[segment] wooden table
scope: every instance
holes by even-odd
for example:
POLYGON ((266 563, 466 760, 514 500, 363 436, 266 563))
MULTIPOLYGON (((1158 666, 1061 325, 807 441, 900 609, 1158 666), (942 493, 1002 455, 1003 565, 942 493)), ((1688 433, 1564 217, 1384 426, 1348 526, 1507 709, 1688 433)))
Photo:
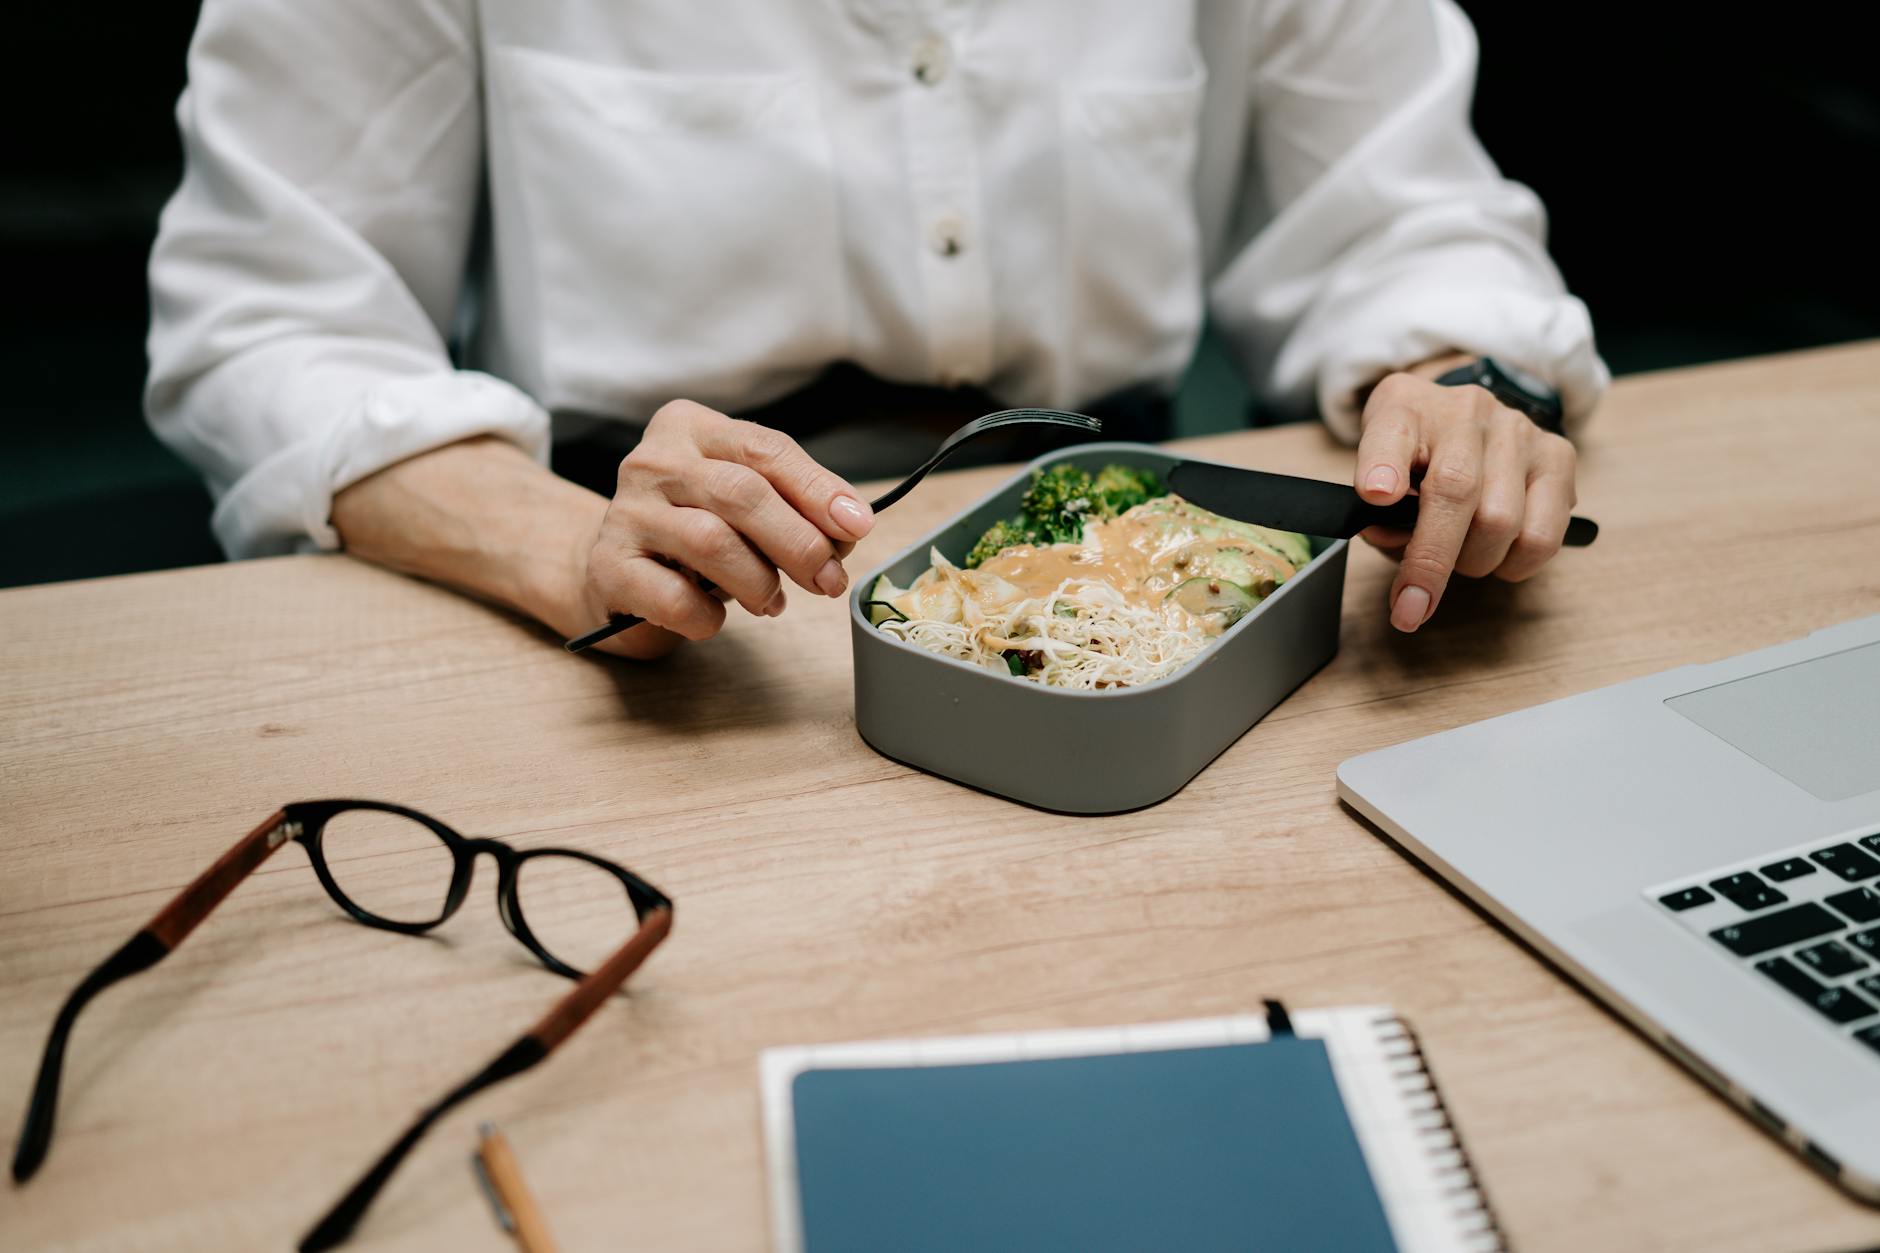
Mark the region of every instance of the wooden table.
MULTIPOLYGON (((782 620, 736 619, 724 638, 654 667, 571 658, 539 630, 445 592, 338 557, 299 557, 0 593, 0 1130, 17 1128, 46 1026, 70 987, 238 836, 285 799, 359 795, 404 801, 473 833, 592 849, 630 864, 677 899, 675 935, 631 985, 545 1066, 478 1099, 436 1127, 368 1216, 359 1248, 506 1249, 466 1166, 478 1119, 501 1122, 565 1249, 753 1249, 768 1245, 755 1057, 767 1045, 887 1036, 1107 1024, 1242 1011, 1275 994, 1301 1005, 1388 1001, 1417 1023, 1506 1229, 1524 1250, 1833 1248, 1880 1242, 1880 1214, 1844 1198, 1634 1034, 1389 848, 1333 800, 1335 763, 1362 751, 1685 662, 1712 660, 1880 609, 1880 344, 1625 379, 1586 440, 1580 509, 1605 525, 1597 548, 1568 553, 1533 584, 1460 586, 1415 638, 1386 629, 1384 559, 1353 552, 1339 657, 1172 800, 1143 812, 1100 819, 1044 816, 881 759, 855 736, 844 607, 798 594, 782 620)), ((490 1059, 563 991, 497 924, 487 862, 466 908, 432 941, 371 931, 344 920, 294 849, 266 864, 173 958, 95 1001, 75 1033, 53 1153, 29 1187, 0 1191, 0 1243, 9 1249, 278 1248, 291 1243, 424 1102, 490 1059)), ((1198 440, 1208 454, 1335 479, 1351 456, 1309 427, 1198 440)), ((858 572, 988 488, 993 470, 936 477, 885 519, 851 566, 858 572)))

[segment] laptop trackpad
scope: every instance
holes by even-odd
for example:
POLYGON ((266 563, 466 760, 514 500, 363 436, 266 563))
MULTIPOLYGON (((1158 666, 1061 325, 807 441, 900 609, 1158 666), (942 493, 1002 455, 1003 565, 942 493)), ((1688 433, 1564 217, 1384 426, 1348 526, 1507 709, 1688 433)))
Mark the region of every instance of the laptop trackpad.
POLYGON ((1880 643, 1874 643, 1667 699, 1668 707, 1824 801, 1840 801, 1880 788, 1880 643))

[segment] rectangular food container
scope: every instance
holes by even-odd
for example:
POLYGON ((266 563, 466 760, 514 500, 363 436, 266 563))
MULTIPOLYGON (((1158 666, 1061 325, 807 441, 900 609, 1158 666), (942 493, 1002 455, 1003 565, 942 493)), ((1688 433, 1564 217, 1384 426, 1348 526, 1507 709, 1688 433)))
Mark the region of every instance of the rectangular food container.
POLYGON ((882 574, 903 588, 928 566, 932 546, 957 564, 992 522, 1015 515, 1033 471, 1068 462, 1093 474, 1112 462, 1145 468, 1163 476, 1185 458, 1146 444, 1112 442, 1078 445, 1036 459, 986 498, 856 582, 850 600, 857 729, 870 746, 893 760, 1045 810, 1085 814, 1115 813, 1154 804, 1172 795, 1337 652, 1347 544, 1344 540, 1311 536, 1314 559, 1176 673, 1149 684, 1106 691, 1063 690, 936 654, 888 636, 868 623, 861 604, 882 574))

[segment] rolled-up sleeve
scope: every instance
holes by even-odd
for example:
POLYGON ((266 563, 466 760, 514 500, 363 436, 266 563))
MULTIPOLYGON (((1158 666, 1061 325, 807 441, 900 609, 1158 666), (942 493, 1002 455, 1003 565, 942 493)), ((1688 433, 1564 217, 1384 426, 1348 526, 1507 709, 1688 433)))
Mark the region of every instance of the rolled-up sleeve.
POLYGON ((1545 249, 1545 212, 1531 190, 1503 178, 1476 139, 1468 122, 1478 54, 1473 30, 1451 0, 1273 0, 1256 41, 1252 86, 1245 241, 1210 286, 1210 311, 1264 401, 1282 409, 1316 405, 1330 428, 1348 442, 1359 435, 1358 390, 1392 371, 1451 349, 1497 356, 1547 379, 1562 395, 1569 431, 1583 422, 1609 384, 1584 304, 1569 294, 1545 249))
POLYGON ((186 175, 162 217, 150 265, 152 312, 147 412, 157 436, 201 470, 217 500, 213 530, 231 557, 266 555, 340 543, 329 519, 333 493, 389 464, 475 434, 499 435, 546 459, 548 416, 529 395, 488 375, 453 368, 446 350, 476 213, 481 155, 478 57, 469 0, 359 0, 306 5, 293 0, 206 0, 189 56, 189 85, 178 105, 186 175))

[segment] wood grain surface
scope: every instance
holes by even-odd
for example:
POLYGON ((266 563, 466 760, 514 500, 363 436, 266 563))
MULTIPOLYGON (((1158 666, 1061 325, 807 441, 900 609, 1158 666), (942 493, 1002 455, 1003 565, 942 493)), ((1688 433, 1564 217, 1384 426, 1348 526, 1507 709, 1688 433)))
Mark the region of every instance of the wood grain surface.
MULTIPOLYGON (((457 1110, 425 1139, 358 1231, 360 1249, 506 1249, 467 1165, 480 1120, 505 1127, 564 1249, 759 1250, 768 1245, 756 1062, 763 1047, 886 1036, 1099 1025, 1244 1011, 1273 995, 1299 1006, 1386 1001, 1415 1023, 1510 1237, 1524 1250, 1825 1249, 1880 1243, 1880 1213, 1849 1200, 1339 808, 1332 771, 1346 756, 1634 676, 1768 645, 1880 608, 1880 344, 1624 379, 1585 438, 1580 507, 1604 528, 1595 548, 1567 552, 1530 585, 1458 585, 1418 636, 1391 633, 1382 604, 1391 566, 1362 545, 1353 551, 1339 656, 1169 802, 1106 819, 1041 815, 876 756, 854 734, 845 606, 797 592, 781 620, 734 619, 724 637, 651 667, 567 654, 544 631, 456 595, 337 556, 291 558, 0 592, 0 1129, 17 1128, 48 1022, 71 986, 262 817, 288 800, 361 795, 411 804, 470 834, 593 850, 637 869, 679 903, 672 937, 552 1060, 457 1110)), ((499 1052, 569 990, 503 932, 486 864, 463 911, 428 938, 354 925, 322 893, 298 848, 262 865, 171 960, 101 995, 74 1031, 57 1138, 38 1178, 0 1192, 0 1244, 9 1249, 263 1249, 289 1246, 424 1103, 499 1052)), ((1197 452, 1281 471, 1348 477, 1351 452, 1302 427, 1197 440, 1197 452)), ((858 575, 1000 477, 977 471, 936 476, 887 515, 850 565, 858 575)))

